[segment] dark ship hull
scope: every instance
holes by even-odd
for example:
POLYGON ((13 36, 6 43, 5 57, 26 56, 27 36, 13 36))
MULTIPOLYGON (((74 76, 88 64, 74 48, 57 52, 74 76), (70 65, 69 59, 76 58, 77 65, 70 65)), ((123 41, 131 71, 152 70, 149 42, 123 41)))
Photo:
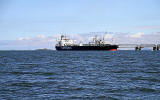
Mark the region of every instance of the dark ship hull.
POLYGON ((116 51, 118 47, 118 45, 113 45, 107 44, 109 45, 97 46, 57 46, 55 47, 57 51, 58 50, 62 50, 73 51, 71 50, 78 51, 78 50, 81 51, 94 50, 101 50, 112 51, 116 51))

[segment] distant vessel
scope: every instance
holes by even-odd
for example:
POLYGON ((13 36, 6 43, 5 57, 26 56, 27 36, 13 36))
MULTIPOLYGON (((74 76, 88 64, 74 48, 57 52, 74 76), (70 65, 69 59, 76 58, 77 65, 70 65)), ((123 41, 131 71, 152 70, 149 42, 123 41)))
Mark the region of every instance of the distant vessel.
POLYGON ((80 44, 74 44, 74 40, 72 40, 68 38, 65 37, 67 36, 61 35, 61 38, 56 45, 56 47, 55 45, 56 50, 77 50, 81 51, 82 50, 103 50, 112 51, 116 51, 118 47, 118 45, 114 45, 105 43, 104 38, 104 36, 102 40, 100 38, 98 41, 97 36, 94 37, 92 42, 90 42, 87 44, 78 43, 80 44))

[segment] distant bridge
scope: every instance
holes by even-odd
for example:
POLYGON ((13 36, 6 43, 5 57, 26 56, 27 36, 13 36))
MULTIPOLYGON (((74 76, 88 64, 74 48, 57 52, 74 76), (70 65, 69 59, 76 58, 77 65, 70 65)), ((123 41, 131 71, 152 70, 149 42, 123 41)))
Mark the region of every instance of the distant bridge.
POLYGON ((118 44, 118 48, 135 48, 135 50, 141 50, 141 48, 146 48, 150 47, 154 49, 152 50, 159 50, 160 48, 160 44, 118 44))

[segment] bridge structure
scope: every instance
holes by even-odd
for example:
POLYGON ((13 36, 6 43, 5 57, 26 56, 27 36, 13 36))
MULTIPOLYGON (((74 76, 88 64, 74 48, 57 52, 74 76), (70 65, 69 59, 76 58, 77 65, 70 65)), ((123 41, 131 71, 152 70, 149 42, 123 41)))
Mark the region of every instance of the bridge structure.
POLYGON ((160 50, 160 44, 118 44, 118 48, 135 48, 135 50, 141 50, 143 48, 154 48, 152 50, 156 51, 154 50, 160 50))

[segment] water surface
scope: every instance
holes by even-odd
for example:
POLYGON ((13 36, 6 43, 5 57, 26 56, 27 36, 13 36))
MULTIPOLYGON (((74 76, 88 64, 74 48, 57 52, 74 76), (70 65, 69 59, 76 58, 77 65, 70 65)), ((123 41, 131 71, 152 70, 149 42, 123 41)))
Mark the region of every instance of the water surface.
POLYGON ((160 100, 160 51, 116 51, 112 52, 108 51, 0 51, 0 100, 26 100, 63 99, 75 99, 79 100, 84 99, 117 100, 160 100))

